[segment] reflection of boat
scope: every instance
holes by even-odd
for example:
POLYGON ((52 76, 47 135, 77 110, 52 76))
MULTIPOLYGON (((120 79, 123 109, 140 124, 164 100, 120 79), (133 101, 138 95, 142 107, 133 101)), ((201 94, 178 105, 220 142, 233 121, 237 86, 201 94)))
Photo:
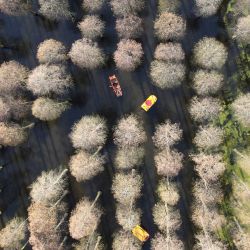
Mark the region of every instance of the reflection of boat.
POLYGON ((132 230, 133 235, 141 241, 144 242, 148 240, 149 236, 149 235, 143 228, 138 225, 136 225, 132 230))
POLYGON ((120 84, 118 81, 117 77, 114 75, 110 76, 109 77, 110 83, 110 87, 112 88, 117 97, 122 96, 122 92, 120 84))
POLYGON ((154 95, 150 95, 146 100, 141 106, 141 108, 142 108, 146 111, 147 111, 156 103, 157 99, 158 98, 154 95))

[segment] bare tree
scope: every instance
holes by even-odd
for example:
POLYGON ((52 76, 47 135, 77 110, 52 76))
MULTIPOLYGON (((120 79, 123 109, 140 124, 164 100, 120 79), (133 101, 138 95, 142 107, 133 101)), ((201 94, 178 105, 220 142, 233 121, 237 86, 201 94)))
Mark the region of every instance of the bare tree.
POLYGON ((169 1, 161 0, 159 1, 158 2, 158 11, 161 13, 167 12, 171 12, 175 13, 178 12, 180 6, 180 2, 179 0, 173 1, 169 1))
POLYGON ((116 235, 113 236, 113 240, 112 249, 115 250, 139 250, 141 249, 141 245, 140 241, 135 238, 131 233, 132 232, 120 231, 114 234, 116 235))
POLYGON ((39 44, 37 54, 37 56, 39 63, 48 63, 53 64, 65 62, 68 58, 66 49, 62 42, 52 39, 48 39, 43 42, 39 44))
POLYGON ((59 102, 49 98, 40 97, 34 101, 32 108, 32 114, 37 118, 43 121, 50 121, 58 119, 64 111, 68 109, 70 105, 69 104, 68 102, 59 102))
POLYGON ((101 117, 97 115, 94 115, 90 116, 86 116, 82 117, 72 128, 72 131, 70 135, 71 140, 74 147, 77 148, 89 151, 92 150, 96 150, 104 145, 107 137, 107 128, 106 121, 101 117))
POLYGON ((183 61, 185 57, 185 54, 180 43, 172 43, 168 42, 170 43, 160 43, 156 48, 154 55, 155 59, 160 60, 167 61, 171 61, 176 62, 183 61))
POLYGON ((243 125, 247 127, 250 126, 250 111, 249 113, 250 107, 250 93, 246 93, 248 94, 243 94, 237 97, 235 101, 232 104, 232 108, 236 117, 243 125))
POLYGON ((144 149, 141 147, 128 147, 130 148, 126 148, 118 149, 117 153, 115 157, 115 167, 118 169, 124 170, 131 169, 140 165, 141 165, 145 154, 144 149))
POLYGON ((242 43, 245 44, 250 44, 250 28, 249 30, 250 24, 250 13, 248 16, 244 17, 240 17, 238 20, 234 34, 234 36, 237 40, 237 41, 242 43))
POLYGON ((180 240, 175 236, 171 235, 171 237, 167 237, 159 233, 158 232, 152 240, 151 247, 152 250, 182 250, 184 249, 184 245, 182 241, 180 240))
POLYGON ((195 250, 226 250, 227 248, 223 243, 219 241, 213 236, 203 233, 196 235, 196 238, 197 242, 195 246, 194 247, 195 250))
POLYGON ((63 19, 67 19, 71 18, 71 13, 69 9, 69 5, 68 0, 40 0, 38 1, 40 6, 39 12, 44 16, 49 19, 53 21, 58 21, 63 19))
POLYGON ((8 61, 10 62, 5 62, 1 64, 0 69, 0 93, 3 94, 16 94, 16 93, 24 88, 27 81, 29 71, 28 70, 28 69, 19 63, 15 61, 8 61))
POLYGON ((185 68, 184 64, 179 63, 165 62, 156 60, 151 63, 150 71, 150 75, 152 79, 154 84, 158 87, 163 89, 166 88, 171 88, 178 87, 184 79, 185 75, 185 68))
POLYGON ((53 93, 59 95, 61 95, 65 93, 68 89, 72 87, 73 83, 73 81, 71 77, 67 72, 65 67, 60 65, 40 65, 33 70, 29 76, 28 81, 27 88, 33 92, 33 94, 38 95, 48 95, 53 93))
POLYGON ((4 99, 0 97, 0 122, 5 122, 9 120, 11 116, 11 110, 10 106, 4 99))
POLYGON ((83 8, 89 13, 94 13, 99 12, 102 8, 105 1, 103 0, 83 0, 83 8))
POLYGON ((102 241, 101 236, 96 233, 94 233, 89 237, 83 237, 78 244, 74 245, 74 250, 81 250, 85 249, 92 250, 105 250, 104 245, 102 241))
POLYGON ((140 11, 144 8, 144 0, 122 0, 124 1, 116 0, 111 0, 110 4, 111 4, 112 9, 115 15, 120 16, 125 16, 131 14, 135 14, 140 11))
POLYGON ((249 15, 250 11, 250 0, 239 0, 235 2, 233 6, 234 10, 234 11, 231 13, 237 17, 241 16, 245 16, 249 15))
POLYGON ((202 39, 195 45, 194 50, 194 59, 197 65, 206 69, 221 69, 224 65, 226 61, 228 54, 227 50, 224 44, 214 38, 208 37, 206 37, 202 39))
POLYGON ((78 22, 78 27, 80 30, 84 38, 91 39, 93 40, 103 36, 105 25, 103 21, 96 15, 87 15, 79 24, 78 22))
POLYGON ((193 86, 197 94, 205 96, 206 95, 216 94, 221 88, 222 87, 224 78, 223 75, 218 72, 213 70, 209 71, 205 70, 200 70, 196 71, 193 77, 193 86))
POLYGON ((74 42, 69 53, 70 59, 71 57, 72 62, 81 68, 86 69, 94 69, 104 65, 105 60, 104 59, 104 55, 102 51, 98 46, 97 44, 92 41, 85 38, 78 40, 74 42))
POLYGON ((134 39, 140 37, 143 31, 142 23, 142 19, 135 15, 131 14, 122 18, 118 18, 116 21, 116 30, 119 36, 119 37, 127 39, 134 39))
POLYGON ((136 69, 140 64, 142 59, 143 53, 142 45, 133 40, 128 39, 128 40, 123 39, 118 43, 118 47, 114 54, 114 59, 117 66, 119 68, 122 70, 128 71, 132 71, 136 69))
POLYGON ((186 30, 186 24, 183 18, 170 12, 163 12, 156 20, 154 26, 156 36, 161 40, 165 41, 170 39, 177 40, 181 39, 184 35, 186 30))
POLYGON ((83 199, 77 203, 76 207, 72 212, 69 221, 69 229, 71 237, 78 240, 82 238, 82 237, 89 236, 94 232, 100 220, 102 213, 100 209, 96 206, 96 200, 93 202, 89 201, 89 200, 85 198, 83 199))
POLYGON ((45 204, 52 205, 62 196, 67 186, 67 181, 66 177, 67 169, 63 170, 65 171, 60 172, 53 170, 46 172, 42 172, 42 173, 30 187, 31 189, 30 195, 32 199, 33 202, 41 202, 45 204))
POLYGON ((175 123, 171 123, 171 121, 170 120, 166 120, 165 122, 156 126, 156 130, 153 137, 153 141, 155 145, 158 149, 164 149, 168 148, 172 146, 180 140, 182 136, 182 131, 180 128, 179 124, 175 123))
POLYGON ((165 149, 156 154, 154 158, 157 171, 158 175, 171 178, 177 176, 179 172, 183 166, 182 162, 183 160, 183 155, 180 153, 174 150, 165 149))
POLYGON ((146 135, 141 124, 138 119, 139 118, 135 115, 133 114, 126 117, 120 119, 117 125, 114 130, 114 143, 120 147, 123 148, 137 147, 138 146, 145 142, 146 138, 146 135))
POLYGON ((141 176, 132 171, 132 173, 126 174, 119 173, 115 175, 114 180, 113 178, 112 190, 114 197, 117 201, 118 202, 124 205, 130 205, 134 203, 136 199, 140 198, 142 185, 142 180, 141 176))
POLYGON ((71 173, 76 179, 79 182, 88 180, 92 178, 104 170, 103 163, 104 165, 104 159, 98 154, 97 153, 93 154, 88 153, 82 150, 78 152, 78 153, 71 157, 69 164, 70 169, 71 173))
POLYGON ((29 4, 28 6, 27 1, 21 0, 0 0, 0 10, 4 13, 8 15, 10 15, 17 16, 26 14, 29 8, 29 4))
POLYGON ((218 98, 207 97, 203 98, 196 97, 192 98, 189 108, 189 111, 193 119, 197 122, 201 122, 201 123, 205 122, 212 121, 217 118, 218 118, 219 114, 222 109, 222 107, 218 98))
POLYGON ((7 223, 5 227, 1 230, 0 231, 0 247, 4 249, 21 249, 25 241, 27 234, 27 224, 25 220, 21 218, 15 217, 7 223))
POLYGON ((233 238, 234 240, 233 241, 235 245, 238 248, 236 249, 245 250, 249 250, 250 248, 250 234, 247 232, 235 232, 234 236, 233 234, 233 238))
POLYGON ((195 0, 195 2, 197 10, 197 14, 205 17, 210 16, 216 14, 219 8, 222 3, 222 0, 195 0))
POLYGON ((206 126, 200 126, 198 131, 194 139, 194 142, 197 147, 201 149, 209 150, 210 149, 214 149, 218 148, 223 141, 223 131, 221 128, 213 126, 214 125, 210 125, 206 126))

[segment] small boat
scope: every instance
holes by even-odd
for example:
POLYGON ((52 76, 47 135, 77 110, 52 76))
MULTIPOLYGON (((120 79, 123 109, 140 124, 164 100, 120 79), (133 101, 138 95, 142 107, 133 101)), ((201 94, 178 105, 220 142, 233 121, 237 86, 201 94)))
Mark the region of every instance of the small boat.
POLYGON ((123 95, 120 84, 116 76, 114 75, 110 76, 109 75, 110 85, 110 86, 113 90, 117 97, 119 97, 123 95))

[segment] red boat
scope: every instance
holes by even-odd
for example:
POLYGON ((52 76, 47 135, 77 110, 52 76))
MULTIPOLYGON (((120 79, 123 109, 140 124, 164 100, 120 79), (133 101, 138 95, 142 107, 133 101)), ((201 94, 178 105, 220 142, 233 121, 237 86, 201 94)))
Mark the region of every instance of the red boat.
POLYGON ((117 97, 118 97, 122 96, 122 92, 120 84, 116 76, 114 75, 110 76, 109 75, 110 85, 110 86, 113 90, 117 97))

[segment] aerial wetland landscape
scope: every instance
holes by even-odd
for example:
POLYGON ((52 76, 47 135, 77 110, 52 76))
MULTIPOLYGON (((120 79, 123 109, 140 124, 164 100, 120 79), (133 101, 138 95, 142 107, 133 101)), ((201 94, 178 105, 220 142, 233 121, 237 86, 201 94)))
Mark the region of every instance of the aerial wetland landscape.
POLYGON ((250 0, 0 0, 0 249, 8 250, 157 250, 250 250, 250 0))

